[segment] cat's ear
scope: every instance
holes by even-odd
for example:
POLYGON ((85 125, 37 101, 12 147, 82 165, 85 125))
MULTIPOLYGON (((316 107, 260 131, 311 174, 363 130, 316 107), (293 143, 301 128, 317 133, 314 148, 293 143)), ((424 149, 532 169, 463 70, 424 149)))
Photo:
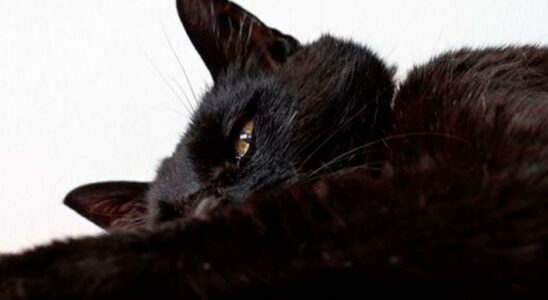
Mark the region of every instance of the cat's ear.
POLYGON ((91 184, 79 187, 70 192, 66 197, 64 201, 65 204, 86 218, 107 231, 111 231, 121 229, 135 228, 143 225, 147 211, 146 194, 149 188, 149 183, 133 182, 104 182, 91 184))
POLYGON ((245 64, 251 57, 257 58, 260 66, 267 71, 275 69, 285 62, 288 57, 300 48, 299 42, 294 38, 269 27, 264 24, 256 17, 239 6, 229 1, 223 0, 177 0, 177 7, 180 18, 190 39, 204 61, 215 80, 232 64, 236 62, 245 64))

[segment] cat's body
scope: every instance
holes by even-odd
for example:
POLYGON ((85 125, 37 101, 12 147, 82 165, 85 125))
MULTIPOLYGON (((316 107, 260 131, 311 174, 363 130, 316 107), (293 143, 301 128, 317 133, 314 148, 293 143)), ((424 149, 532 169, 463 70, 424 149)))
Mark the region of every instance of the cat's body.
POLYGON ((548 217, 548 48, 539 47, 514 47, 459 51, 443 55, 412 71, 396 92, 390 71, 372 52, 349 41, 326 37, 306 46, 268 27, 237 6, 221 0, 178 0, 182 22, 215 78, 215 84, 195 114, 191 126, 172 157, 164 161, 154 183, 103 183, 77 189, 68 196, 67 203, 107 230, 135 227, 133 232, 115 232, 107 236, 60 242, 18 255, 3 257, 0 261, 0 299, 157 299, 240 297, 275 299, 300 298, 361 299, 367 296, 468 298, 548 295, 548 217), (203 20, 217 20, 211 26, 203 20), (142 229, 145 220, 150 229, 142 229))

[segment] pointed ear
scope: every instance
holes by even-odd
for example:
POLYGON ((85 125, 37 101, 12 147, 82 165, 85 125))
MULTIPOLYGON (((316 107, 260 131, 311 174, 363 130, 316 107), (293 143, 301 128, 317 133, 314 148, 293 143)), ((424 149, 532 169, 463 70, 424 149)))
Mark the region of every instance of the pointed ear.
POLYGON ((267 70, 275 69, 300 47, 299 42, 290 36, 268 27, 253 15, 234 3, 224 0, 177 0, 177 7, 180 18, 188 35, 207 66, 215 81, 233 63, 246 63, 252 57, 257 58, 261 67, 267 70))
POLYGON ((106 182, 87 185, 76 188, 67 195, 64 201, 65 204, 86 218, 107 231, 112 231, 118 229, 136 228, 143 225, 147 211, 146 194, 149 188, 149 183, 131 182, 106 182))

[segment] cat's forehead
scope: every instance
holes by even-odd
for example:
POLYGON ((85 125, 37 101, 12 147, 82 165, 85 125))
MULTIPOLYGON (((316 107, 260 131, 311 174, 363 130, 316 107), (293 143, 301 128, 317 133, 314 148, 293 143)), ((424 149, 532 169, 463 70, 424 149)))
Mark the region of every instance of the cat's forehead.
POLYGON ((227 75, 224 79, 218 82, 204 95, 198 108, 192 117, 189 131, 196 133, 200 131, 208 131, 210 127, 215 127, 215 130, 222 130, 225 135, 228 135, 231 128, 237 120, 243 117, 261 117, 263 111, 271 110, 275 107, 287 102, 290 98, 287 89, 278 82, 269 74, 255 74, 252 76, 245 74, 236 73, 227 75))

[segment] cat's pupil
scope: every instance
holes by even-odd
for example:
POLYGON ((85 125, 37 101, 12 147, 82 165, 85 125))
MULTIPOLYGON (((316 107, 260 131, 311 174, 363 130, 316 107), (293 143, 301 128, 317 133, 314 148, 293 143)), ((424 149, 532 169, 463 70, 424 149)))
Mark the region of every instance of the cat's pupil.
POLYGON ((251 146, 254 123, 252 119, 251 121, 249 121, 243 126, 235 143, 235 148, 236 158, 237 160, 241 160, 248 153, 251 146))

